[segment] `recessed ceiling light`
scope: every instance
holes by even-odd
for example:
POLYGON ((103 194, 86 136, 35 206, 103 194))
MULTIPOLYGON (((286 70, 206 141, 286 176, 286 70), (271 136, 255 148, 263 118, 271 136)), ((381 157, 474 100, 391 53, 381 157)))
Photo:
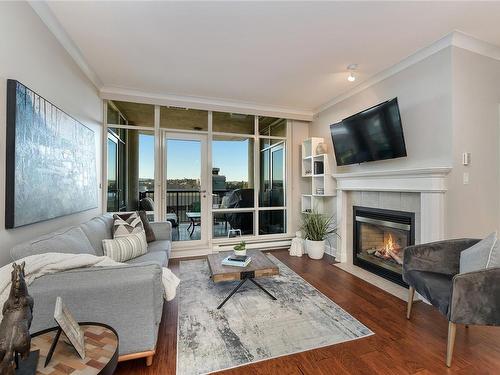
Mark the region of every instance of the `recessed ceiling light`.
POLYGON ((347 66, 347 70, 350 72, 347 78, 347 79, 349 82, 353 82, 357 79, 356 78, 354 74, 354 71, 357 69, 358 65, 359 64, 350 64, 347 66))

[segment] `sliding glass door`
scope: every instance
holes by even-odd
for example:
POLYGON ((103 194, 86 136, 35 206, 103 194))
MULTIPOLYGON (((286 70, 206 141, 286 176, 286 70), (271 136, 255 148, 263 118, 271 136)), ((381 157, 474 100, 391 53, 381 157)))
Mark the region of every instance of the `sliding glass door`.
POLYGON ((207 244, 208 240, 207 232, 208 228, 208 207, 209 201, 207 193, 207 171, 206 167, 207 143, 207 137, 203 134, 189 134, 164 132, 164 170, 163 207, 166 219, 172 223, 172 237, 176 247, 193 246, 198 246, 202 244, 207 244))

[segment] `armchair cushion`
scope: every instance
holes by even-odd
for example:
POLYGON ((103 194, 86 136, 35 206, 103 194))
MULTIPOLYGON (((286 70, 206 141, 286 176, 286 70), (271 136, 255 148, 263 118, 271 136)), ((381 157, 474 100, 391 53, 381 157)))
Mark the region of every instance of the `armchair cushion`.
POLYGON ((421 271, 409 271, 406 275, 406 281, 409 285, 414 287, 416 291, 432 304, 434 307, 438 308, 440 312, 447 316, 448 312, 452 290, 452 276, 450 275, 440 273, 421 271))
POLYGON ((460 257, 460 264, 459 269, 460 273, 471 272, 481 270, 486 268, 492 253, 492 249, 497 241, 497 236, 495 231, 479 242, 472 246, 461 252, 460 257))

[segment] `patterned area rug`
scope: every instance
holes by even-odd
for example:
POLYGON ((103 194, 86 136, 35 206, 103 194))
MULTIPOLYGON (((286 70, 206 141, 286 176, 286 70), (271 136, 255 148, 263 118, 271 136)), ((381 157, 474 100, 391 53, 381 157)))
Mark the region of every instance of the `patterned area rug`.
POLYGON ((180 261, 180 274, 178 334, 177 345, 177 375, 202 374, 240 366, 255 362, 366 337, 373 334, 370 330, 308 283, 272 255, 268 255, 273 262, 279 266, 281 275, 268 278, 263 278, 258 281, 278 299, 274 301, 249 281, 219 310, 215 308, 231 291, 238 282, 213 283, 210 278, 207 260, 180 261))

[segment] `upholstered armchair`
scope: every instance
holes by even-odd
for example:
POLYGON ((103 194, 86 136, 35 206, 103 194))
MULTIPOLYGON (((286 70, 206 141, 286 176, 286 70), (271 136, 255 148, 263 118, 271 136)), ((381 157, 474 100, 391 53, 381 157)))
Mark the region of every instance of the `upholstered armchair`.
POLYGON ((410 319, 412 305, 415 290, 441 312, 449 320, 446 365, 451 366, 456 329, 456 324, 473 325, 489 325, 496 326, 500 325, 500 268, 487 268, 479 271, 464 273, 459 273, 460 253, 480 241, 476 239, 455 239, 408 247, 404 250, 403 269, 403 279, 409 286, 409 292, 407 312, 407 318, 410 319))

